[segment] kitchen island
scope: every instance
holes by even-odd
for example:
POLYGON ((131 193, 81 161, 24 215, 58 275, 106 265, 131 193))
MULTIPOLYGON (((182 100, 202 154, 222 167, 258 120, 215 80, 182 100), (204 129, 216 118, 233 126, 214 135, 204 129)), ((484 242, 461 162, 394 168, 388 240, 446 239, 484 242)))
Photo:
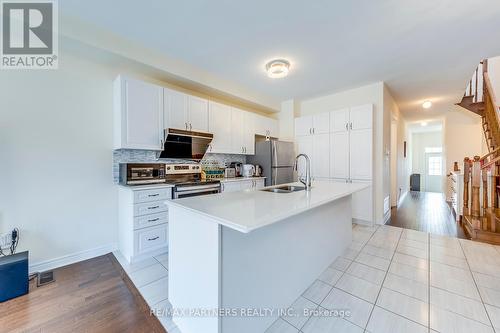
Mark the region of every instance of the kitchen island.
MULTIPOLYGON (((261 190, 219 194, 168 201, 169 209, 169 299, 174 309, 173 320, 183 333, 248 332, 263 332, 280 314, 277 309, 286 309, 351 243, 352 231, 351 194, 364 189, 370 185, 327 181, 315 181, 311 190, 286 193, 279 193, 261 190)), ((298 182, 293 186, 302 186, 298 182)))

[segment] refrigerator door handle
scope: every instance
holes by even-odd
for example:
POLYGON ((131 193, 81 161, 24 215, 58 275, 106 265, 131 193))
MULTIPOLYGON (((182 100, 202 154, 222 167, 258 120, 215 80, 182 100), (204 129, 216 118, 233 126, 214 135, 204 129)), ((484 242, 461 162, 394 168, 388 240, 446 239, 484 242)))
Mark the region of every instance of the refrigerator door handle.
POLYGON ((277 157, 278 153, 277 150, 276 141, 271 141, 272 149, 272 165, 270 165, 275 167, 278 166, 278 162, 277 157))

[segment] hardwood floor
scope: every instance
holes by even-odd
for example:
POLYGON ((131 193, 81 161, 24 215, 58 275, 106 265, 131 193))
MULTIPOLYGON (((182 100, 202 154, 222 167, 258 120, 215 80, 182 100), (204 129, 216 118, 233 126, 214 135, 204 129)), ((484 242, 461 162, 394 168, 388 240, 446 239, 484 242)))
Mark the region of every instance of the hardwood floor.
POLYGON ((73 333, 82 332, 165 332, 159 321, 153 316, 149 316, 149 309, 134 286, 130 290, 128 286, 130 282, 126 276, 122 278, 123 273, 112 254, 106 255, 63 267, 55 270, 56 282, 37 288, 33 280, 30 284, 30 294, 0 304, 0 332, 69 332, 73 333))
POLYGON ((441 193, 423 192, 409 192, 404 199, 399 208, 392 208, 391 214, 391 218, 387 225, 444 235, 461 238, 466 238, 460 225, 456 223, 454 218, 448 205, 444 199, 441 193))

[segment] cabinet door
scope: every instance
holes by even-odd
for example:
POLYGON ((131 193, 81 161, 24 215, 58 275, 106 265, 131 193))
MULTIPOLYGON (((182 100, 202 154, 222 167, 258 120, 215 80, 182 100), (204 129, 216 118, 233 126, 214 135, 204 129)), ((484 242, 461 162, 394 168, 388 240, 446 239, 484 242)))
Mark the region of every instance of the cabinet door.
MULTIPOLYGON (((352 194, 352 218, 355 219, 361 220, 365 222, 373 222, 373 195, 372 186, 371 186, 363 190, 352 194)), ((371 184, 371 182, 353 181, 353 183, 364 183, 371 184)))
POLYGON ((367 129, 371 129, 373 126, 373 105, 370 104, 366 105, 359 106, 350 108, 350 121, 352 126, 351 130, 367 129))
POLYGON ((241 181, 240 184, 241 190, 252 190, 254 188, 253 185, 253 180, 244 180, 246 181, 241 181))
POLYGON ((246 155, 255 155, 255 117, 253 113, 247 112, 243 112, 243 141, 244 151, 246 155))
POLYGON ((231 182, 224 182, 222 185, 222 192, 236 192, 241 190, 241 186, 239 181, 235 181, 231 182))
POLYGON ((187 128, 187 95, 181 92, 165 88, 164 89, 164 128, 172 128, 186 130, 187 128))
POLYGON ((350 178, 354 180, 372 180, 372 129, 363 129, 361 130, 354 130, 350 131, 350 178))
POLYGON ((188 112, 189 130, 195 131, 208 132, 208 100, 201 98, 193 96, 188 96, 188 112))
POLYGON ((313 117, 311 116, 305 116, 301 117, 295 118, 295 136, 301 136, 310 135, 312 134, 313 122, 313 117))
POLYGON ((313 134, 325 134, 330 132, 330 114, 331 113, 328 112, 319 114, 313 116, 313 134))
POLYGON ((331 132, 335 133, 336 132, 343 132, 348 131, 349 119, 349 111, 348 107, 343 109, 335 110, 331 112, 330 113, 330 128, 331 132))
MULTIPOLYGON (((298 136, 300 137, 296 137, 297 149, 297 154, 306 154, 310 159, 313 155, 313 136, 298 136)), ((306 172, 305 168, 305 164, 306 163, 301 160, 299 164, 298 163, 298 168, 297 173, 298 177, 305 177, 306 172)), ((314 161, 311 161, 311 168, 313 171, 314 167, 314 161)))
POLYGON ((256 179, 255 182, 256 185, 255 186, 256 189, 260 189, 264 187, 265 187, 265 179, 256 179))
POLYGON ((127 79, 123 79, 122 97, 121 134, 121 143, 120 148, 141 149, 159 150, 163 149, 162 145, 163 135, 163 88, 158 86, 137 80, 127 79))
POLYGON ((329 154, 330 148, 330 133, 324 134, 317 134, 313 136, 313 145, 312 164, 313 168, 312 172, 314 178, 329 178, 330 174, 330 158, 329 154))
POLYGON ((270 136, 274 138, 279 138, 279 125, 277 119, 267 118, 268 125, 270 136))
POLYGON ((209 106, 209 132, 213 134, 214 136, 209 149, 209 152, 220 153, 231 153, 231 107, 218 103, 210 101, 209 106))
POLYGON ((244 128, 243 121, 244 121, 243 116, 243 111, 235 108, 231 108, 231 149, 232 153, 239 154, 244 154, 244 148, 243 150, 244 145, 243 132, 244 128))
POLYGON ((340 132, 331 133, 330 136, 330 177, 333 178, 345 180, 349 178, 349 132, 345 131, 338 131, 340 132))

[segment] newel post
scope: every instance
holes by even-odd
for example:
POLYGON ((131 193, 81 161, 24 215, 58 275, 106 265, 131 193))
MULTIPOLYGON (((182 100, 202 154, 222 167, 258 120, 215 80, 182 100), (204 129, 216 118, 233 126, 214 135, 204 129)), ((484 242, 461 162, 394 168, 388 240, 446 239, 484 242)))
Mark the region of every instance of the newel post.
POLYGON ((467 156, 464 159, 464 179, 463 200, 463 216, 470 215, 469 204, 469 191, 470 171, 470 160, 467 156))
POLYGON ((481 213, 480 208, 480 199, 481 177, 481 165, 479 156, 475 156, 473 162, 472 161, 471 182, 472 192, 471 215, 475 217, 479 217, 481 213))

